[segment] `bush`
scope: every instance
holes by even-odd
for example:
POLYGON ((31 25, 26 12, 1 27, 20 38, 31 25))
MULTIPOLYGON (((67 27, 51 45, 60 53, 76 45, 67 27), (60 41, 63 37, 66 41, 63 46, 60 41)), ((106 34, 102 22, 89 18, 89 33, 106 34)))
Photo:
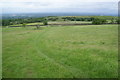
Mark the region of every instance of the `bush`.
POLYGON ((26 27, 26 24, 24 23, 23 22, 22 27, 26 27))
POLYGON ((104 19, 99 19, 97 18, 93 20, 92 24, 102 24, 106 23, 106 20, 104 19))
POLYGON ((38 23, 36 26, 36 29, 39 29, 40 27, 40 25, 38 23))
POLYGON ((116 22, 118 24, 120 24, 120 19, 117 19, 116 22))
POLYGON ((44 25, 48 25, 48 23, 46 20, 44 21, 43 22, 44 25))

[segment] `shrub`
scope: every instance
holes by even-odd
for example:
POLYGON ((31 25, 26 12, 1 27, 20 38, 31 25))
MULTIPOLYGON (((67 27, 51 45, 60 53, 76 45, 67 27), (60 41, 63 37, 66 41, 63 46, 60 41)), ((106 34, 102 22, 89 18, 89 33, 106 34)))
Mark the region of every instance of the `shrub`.
POLYGON ((38 25, 37 23, 36 28, 39 29, 40 27, 39 23, 38 25))
POLYGON ((45 19, 45 21, 43 21, 43 25, 48 25, 48 23, 45 19))
POLYGON ((23 22, 22 27, 26 27, 26 24, 24 23, 23 22))
POLYGON ((102 24, 106 23, 106 20, 104 19, 99 19, 97 18, 93 20, 92 24, 102 24))
POLYGON ((118 24, 120 24, 120 19, 117 19, 116 22, 118 24))

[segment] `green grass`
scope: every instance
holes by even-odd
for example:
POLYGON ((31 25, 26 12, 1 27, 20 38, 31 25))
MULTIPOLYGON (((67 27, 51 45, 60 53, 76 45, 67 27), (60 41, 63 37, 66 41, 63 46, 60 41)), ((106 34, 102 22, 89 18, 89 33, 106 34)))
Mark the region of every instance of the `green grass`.
POLYGON ((0 26, 0 79, 2 79, 2 26, 0 26))
POLYGON ((77 26, 49 27, 44 27, 40 30, 34 30, 33 27, 19 28, 3 28, 3 78, 33 78, 117 78, 118 76, 117 69, 118 71, 118 52, 117 43, 118 45, 117 39, 118 41, 117 25, 86 25, 88 26, 81 25, 83 26, 77 26))
MULTIPOLYGON (((84 23, 89 24, 93 22, 89 21, 50 21, 49 20, 48 25, 51 24, 62 24, 60 25, 65 24, 86 24, 84 23)), ((43 25, 43 22, 37 22, 33 23, 26 23, 26 26, 31 25, 43 25)), ((22 26, 22 24, 17 24, 15 25, 9 25, 12 26, 22 26)), ((2 28, 7 28, 9 26, 5 26, 2 28)))
POLYGON ((37 22, 35 23, 27 23, 27 25, 43 25, 43 22, 37 22))
MULTIPOLYGON (((79 24, 92 23, 91 21, 49 21, 48 24, 79 24)), ((29 25, 43 25, 43 22, 37 22, 35 23, 29 23, 25 24, 28 26, 29 25)), ((17 24, 15 25, 9 25, 12 26, 22 26, 22 24, 17 24)))
POLYGON ((49 21, 48 24, 84 24, 87 23, 85 24, 93 23, 90 21, 49 21))

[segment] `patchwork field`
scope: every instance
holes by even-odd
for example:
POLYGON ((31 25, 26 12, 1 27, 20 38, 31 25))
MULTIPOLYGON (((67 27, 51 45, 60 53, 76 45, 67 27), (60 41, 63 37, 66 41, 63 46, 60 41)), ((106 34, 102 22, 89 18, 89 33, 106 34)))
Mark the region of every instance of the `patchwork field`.
POLYGON ((34 29, 34 27, 27 27, 7 28, 3 28, 3 52, 2 56, 3 60, 3 75, 2 73, 3 78, 30 78, 28 77, 35 78, 114 78, 118 77, 118 44, 118 26, 116 25, 81 25, 79 26, 64 26, 60 27, 56 26, 52 27, 53 26, 43 27, 38 30, 34 29))
POLYGON ((47 23, 52 25, 53 24, 62 24, 60 25, 65 24, 72 24, 70 25, 75 24, 92 24, 92 22, 90 21, 55 21, 57 22, 53 21, 50 21, 47 23))

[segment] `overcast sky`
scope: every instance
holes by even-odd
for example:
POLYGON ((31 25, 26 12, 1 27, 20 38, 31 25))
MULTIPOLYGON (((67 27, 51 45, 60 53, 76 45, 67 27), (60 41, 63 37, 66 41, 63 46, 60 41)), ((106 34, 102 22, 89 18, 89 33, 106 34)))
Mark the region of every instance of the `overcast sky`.
POLYGON ((41 12, 39 13, 48 12, 71 12, 86 13, 107 13, 116 14, 118 10, 118 1, 120 0, 98 0, 100 1, 96 0, 2 0, 1 2, 2 12, 5 13, 31 13, 35 12, 33 13, 41 12))

